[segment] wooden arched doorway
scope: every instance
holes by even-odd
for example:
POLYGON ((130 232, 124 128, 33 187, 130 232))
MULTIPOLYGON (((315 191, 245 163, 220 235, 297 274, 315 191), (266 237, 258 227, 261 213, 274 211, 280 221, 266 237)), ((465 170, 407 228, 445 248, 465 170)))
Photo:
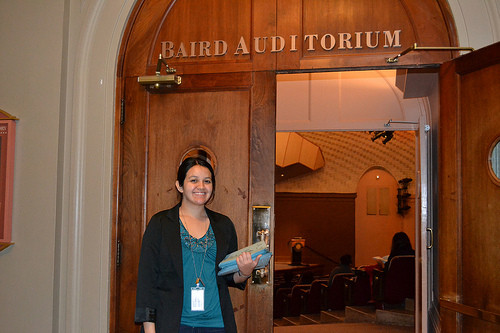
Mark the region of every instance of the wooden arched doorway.
MULTIPOLYGON (((162 2, 151 0, 138 1, 130 16, 122 42, 117 73, 117 102, 115 134, 115 171, 116 209, 113 227, 113 263, 111 281, 111 332, 135 332, 140 328, 133 323, 136 274, 142 234, 151 214, 175 204, 174 173, 181 156, 189 149, 202 146, 210 149, 218 160, 218 194, 212 208, 230 216, 235 224, 241 248, 252 242, 252 205, 274 205, 275 76, 277 71, 318 70, 376 67, 390 68, 440 63, 451 58, 453 53, 444 51, 414 53, 402 58, 398 64, 388 64, 385 59, 398 53, 415 43, 430 46, 456 46, 448 8, 442 0, 405 1, 399 0, 352 4, 349 0, 323 1, 304 0, 292 1, 241 1, 211 0, 196 4, 183 0, 162 2), (138 84, 138 76, 155 75, 159 54, 183 79, 179 86, 159 91, 149 90, 138 84)), ((272 278, 269 284, 251 284, 245 293, 236 292, 232 294, 237 323, 242 332, 272 332, 272 278)), ((271 222, 270 235, 272 247, 273 229, 271 222)))

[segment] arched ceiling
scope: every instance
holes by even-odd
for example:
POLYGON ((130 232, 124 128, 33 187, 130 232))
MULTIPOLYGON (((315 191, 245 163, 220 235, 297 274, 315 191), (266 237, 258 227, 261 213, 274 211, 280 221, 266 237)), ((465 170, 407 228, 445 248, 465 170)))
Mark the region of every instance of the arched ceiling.
POLYGON ((315 73, 281 74, 277 76, 277 131, 312 131, 335 130, 373 130, 380 129, 390 119, 404 121, 417 121, 421 113, 420 106, 417 98, 405 99, 402 91, 396 87, 397 70, 377 70, 373 71, 354 71, 315 73))

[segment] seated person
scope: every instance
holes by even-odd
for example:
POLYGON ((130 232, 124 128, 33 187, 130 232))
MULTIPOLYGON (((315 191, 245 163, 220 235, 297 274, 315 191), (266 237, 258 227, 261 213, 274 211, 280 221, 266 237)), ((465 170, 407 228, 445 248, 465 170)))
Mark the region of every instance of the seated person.
POLYGON ((391 259, 396 256, 407 255, 415 255, 415 251, 412 247, 410 240, 408 236, 405 232, 398 232, 393 236, 391 250, 390 254, 386 263, 384 267, 384 271, 387 271, 390 264, 391 259))
POLYGON ((350 254, 346 254, 340 257, 340 265, 334 268, 330 274, 328 284, 329 288, 333 282, 334 277, 336 274, 345 273, 354 273, 351 266, 352 264, 352 258, 350 254))

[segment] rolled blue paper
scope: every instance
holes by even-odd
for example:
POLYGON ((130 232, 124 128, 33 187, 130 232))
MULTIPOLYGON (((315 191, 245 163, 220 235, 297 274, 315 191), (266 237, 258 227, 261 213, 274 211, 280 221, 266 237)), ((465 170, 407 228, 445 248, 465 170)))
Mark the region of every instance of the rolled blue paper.
MULTIPOLYGON (((221 263, 219 263, 219 268, 221 268, 221 269, 232 265, 236 265, 236 259, 232 259, 234 260, 226 261, 221 261, 221 263)), ((256 257, 261 254, 263 255, 270 252, 266 249, 263 249, 254 253, 251 253, 251 257, 254 261, 256 257)))
MULTIPOLYGON (((267 266, 272 256, 272 253, 265 249, 257 252, 251 255, 251 256, 254 261, 256 257, 260 254, 262 254, 257 265, 254 269, 257 270, 257 269, 261 269, 267 266)), ((236 260, 231 260, 231 261, 224 263, 224 265, 219 264, 219 268, 221 268, 222 269, 218 272, 218 276, 221 276, 237 272, 239 269, 236 263, 236 260)))

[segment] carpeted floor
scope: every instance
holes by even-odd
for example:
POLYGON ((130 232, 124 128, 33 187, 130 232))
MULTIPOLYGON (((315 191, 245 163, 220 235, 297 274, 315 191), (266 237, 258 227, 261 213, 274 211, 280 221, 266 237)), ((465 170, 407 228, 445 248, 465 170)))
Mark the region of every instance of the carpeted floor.
POLYGON ((327 333, 331 332, 338 333, 356 333, 360 332, 365 333, 414 333, 414 327, 395 326, 364 323, 335 323, 333 324, 307 325, 297 326, 288 326, 274 327, 274 333, 307 333, 311 332, 318 333, 327 333))

